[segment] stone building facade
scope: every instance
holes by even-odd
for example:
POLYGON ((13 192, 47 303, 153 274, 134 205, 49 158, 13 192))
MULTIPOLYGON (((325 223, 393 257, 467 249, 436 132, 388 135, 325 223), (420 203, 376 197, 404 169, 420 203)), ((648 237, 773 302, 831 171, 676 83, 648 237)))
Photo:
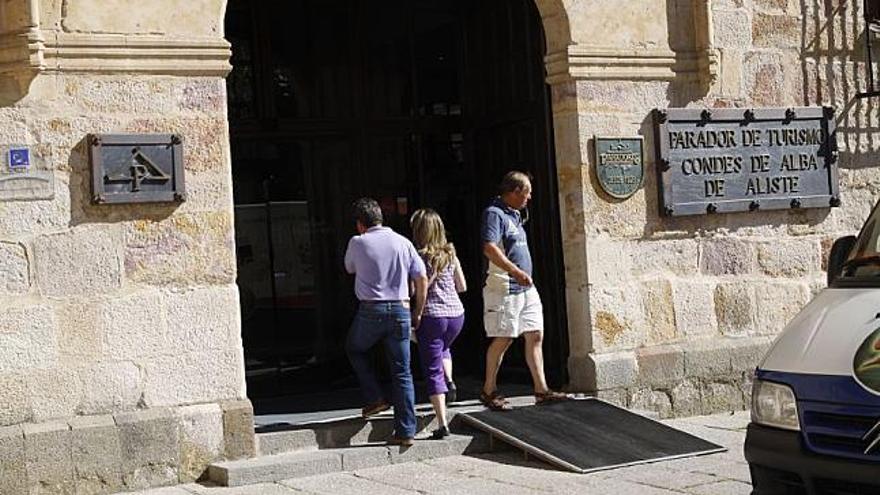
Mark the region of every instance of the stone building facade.
MULTIPOLYGON (((747 408, 751 371, 784 324, 824 285, 823 263, 832 240, 856 231, 874 203, 878 185, 878 112, 874 101, 854 98, 863 87, 861 0, 537 0, 547 42, 546 65, 551 94, 565 266, 570 386, 630 407, 658 410, 662 417, 747 408), (836 107, 842 208, 835 208, 668 218, 659 213, 650 113, 653 108, 684 107, 707 108, 817 106, 836 107), (592 148, 594 135, 645 136, 646 178, 643 187, 630 199, 616 200, 602 193, 595 177, 592 148)), ((0 202, 0 493, 101 493, 195 480, 210 460, 254 454, 252 417, 245 389, 236 271, 225 77, 231 52, 223 32, 225 1, 0 0, 0 146, 28 145, 37 169, 49 172, 52 188, 39 198, 0 202), (185 133, 187 201, 173 205, 105 206, 91 203, 87 133, 185 133)))

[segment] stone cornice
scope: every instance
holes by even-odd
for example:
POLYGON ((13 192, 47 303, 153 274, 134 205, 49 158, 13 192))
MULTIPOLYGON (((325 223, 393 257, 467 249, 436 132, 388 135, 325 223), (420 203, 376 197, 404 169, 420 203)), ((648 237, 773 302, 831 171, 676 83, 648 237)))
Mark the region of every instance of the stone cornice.
POLYGON ((229 61, 231 54, 230 43, 220 38, 203 38, 185 39, 160 36, 147 36, 67 33, 32 29, 26 31, 0 34, 0 74, 15 75, 35 74, 41 72, 137 73, 225 77, 231 69, 229 61))
POLYGON ((17 32, 9 32, 0 34, 0 74, 14 72, 37 72, 43 67, 43 56, 44 40, 41 33, 35 27, 17 32))
POLYGON ((229 61, 231 54, 230 43, 220 38, 202 38, 186 39, 161 36, 147 36, 65 33, 46 33, 44 57, 46 71, 114 73, 140 73, 226 77, 231 68, 229 61))
POLYGON ((569 80, 649 80, 670 81, 681 77, 703 79, 703 73, 713 70, 717 63, 717 56, 712 49, 682 52, 663 49, 622 49, 610 47, 571 45, 564 50, 549 54, 545 59, 548 83, 553 84, 569 80))

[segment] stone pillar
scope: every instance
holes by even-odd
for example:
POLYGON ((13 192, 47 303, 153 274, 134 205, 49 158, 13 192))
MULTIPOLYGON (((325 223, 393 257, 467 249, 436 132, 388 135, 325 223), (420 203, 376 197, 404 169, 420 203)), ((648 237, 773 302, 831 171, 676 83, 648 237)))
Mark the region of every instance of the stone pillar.
POLYGON ((0 346, 0 427, 15 428, 5 444, 14 446, 23 438, 20 468, 0 475, 20 477, 8 486, 56 486, 72 492, 97 493, 192 481, 216 458, 253 455, 253 418, 245 388, 234 245, 232 187, 224 77, 229 69, 230 46, 223 38, 224 0, 103 1, 1 0, 0 7, 0 151, 15 144, 30 148, 33 168, 51 179, 47 194, 0 200, 0 346), (173 133, 183 136, 187 201, 180 203, 92 204, 91 177, 85 138, 89 133, 173 133))

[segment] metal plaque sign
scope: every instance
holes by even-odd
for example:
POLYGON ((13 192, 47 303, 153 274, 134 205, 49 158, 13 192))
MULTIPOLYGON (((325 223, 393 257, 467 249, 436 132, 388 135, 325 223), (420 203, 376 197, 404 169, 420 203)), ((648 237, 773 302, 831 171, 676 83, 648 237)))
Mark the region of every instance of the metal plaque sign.
POLYGON ((25 170, 29 169, 31 164, 29 147, 15 147, 9 149, 7 153, 7 161, 9 169, 15 171, 25 170))
POLYGON ((151 134, 145 135, 131 134, 97 134, 88 136, 90 162, 92 169, 92 201, 97 204, 112 203, 183 202, 185 198, 182 139, 178 136, 170 134, 151 134))
POLYGON ((641 186, 644 178, 643 155, 643 139, 639 137, 603 137, 595 136, 594 141, 596 174, 601 188, 609 195, 615 198, 624 199, 633 195, 641 186))
POLYGON ((660 109, 653 111, 662 214, 672 216, 746 211, 839 206, 837 156, 833 107, 804 107, 800 108, 745 109, 660 109))

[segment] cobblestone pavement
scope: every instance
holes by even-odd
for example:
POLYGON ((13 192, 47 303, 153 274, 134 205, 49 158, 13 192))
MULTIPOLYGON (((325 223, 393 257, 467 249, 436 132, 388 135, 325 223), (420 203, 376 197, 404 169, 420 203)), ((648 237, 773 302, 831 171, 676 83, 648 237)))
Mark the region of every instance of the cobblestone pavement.
POLYGON ((742 449, 748 417, 748 412, 732 413, 663 421, 672 426, 728 448, 724 453, 652 463, 582 475, 559 470, 538 461, 525 459, 522 453, 509 451, 475 456, 457 456, 348 472, 330 474, 234 488, 212 488, 191 484, 145 491, 139 495, 282 495, 307 494, 362 495, 373 493, 387 495, 422 494, 489 494, 510 495, 547 493, 562 494, 667 495, 679 494, 700 495, 748 495, 751 490, 748 467, 743 457, 742 449))

